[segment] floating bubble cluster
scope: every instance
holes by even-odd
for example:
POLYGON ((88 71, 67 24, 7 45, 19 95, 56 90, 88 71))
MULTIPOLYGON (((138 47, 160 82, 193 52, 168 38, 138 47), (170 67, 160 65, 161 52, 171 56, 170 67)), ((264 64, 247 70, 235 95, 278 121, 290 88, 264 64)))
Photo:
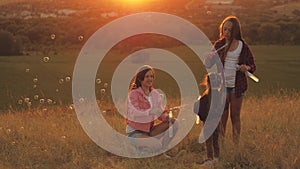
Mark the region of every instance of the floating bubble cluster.
MULTIPOLYGON (((48 67, 44 67, 45 74, 41 74, 41 72, 34 73, 35 67, 31 67, 27 66, 22 70, 26 72, 25 73, 33 75, 28 79, 32 81, 31 87, 32 93, 27 93, 32 96, 26 98, 22 97, 16 100, 16 104, 24 106, 28 106, 40 104, 43 104, 43 107, 47 105, 52 105, 56 104, 55 97, 60 97, 58 98, 64 101, 65 97, 58 94, 65 94, 64 90, 70 91, 68 89, 70 86, 66 84, 72 82, 72 76, 68 75, 64 76, 48 77, 51 76, 51 72, 47 71, 48 67), (49 89, 50 85, 46 84, 46 86, 43 84, 44 82, 48 83, 49 79, 53 79, 54 83, 58 81, 58 85, 54 89, 52 93, 53 89, 49 89), (49 91, 50 95, 45 96, 49 91), (45 82, 43 79, 47 79, 45 82), (51 94, 55 94, 55 96, 52 95, 51 94), (46 88, 44 91, 45 86, 46 88)), ((52 57, 52 54, 57 55, 54 44, 55 45, 54 40, 57 39, 57 35, 54 31, 53 33, 48 35, 48 40, 52 42, 49 46, 49 48, 43 50, 41 55, 40 66, 44 66, 46 62, 47 63, 51 62, 55 56, 52 57)), ((109 84, 110 83, 104 83, 99 76, 95 81, 97 85, 101 86, 99 96, 103 99, 109 84)), ((80 34, 76 37, 78 41, 84 41, 85 39, 84 34, 80 34)), ((88 100, 85 98, 80 98, 78 101, 84 103, 88 100)), ((74 107, 70 105, 70 109, 74 109, 74 107)))

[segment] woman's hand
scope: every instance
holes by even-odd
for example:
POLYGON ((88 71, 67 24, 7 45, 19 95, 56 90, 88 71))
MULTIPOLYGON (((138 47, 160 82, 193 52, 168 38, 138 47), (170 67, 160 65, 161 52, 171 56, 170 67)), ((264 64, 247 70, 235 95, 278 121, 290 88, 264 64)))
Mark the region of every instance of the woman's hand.
POLYGON ((160 116, 163 111, 161 108, 154 108, 149 111, 149 115, 153 115, 160 116))
POLYGON ((246 71, 250 70, 250 66, 248 66, 244 64, 243 64, 239 66, 238 70, 244 72, 248 72, 246 71))

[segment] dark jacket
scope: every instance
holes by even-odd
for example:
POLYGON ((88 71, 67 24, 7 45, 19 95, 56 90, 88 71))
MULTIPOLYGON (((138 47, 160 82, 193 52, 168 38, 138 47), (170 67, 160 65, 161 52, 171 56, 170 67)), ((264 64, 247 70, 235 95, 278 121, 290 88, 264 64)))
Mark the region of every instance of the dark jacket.
POLYGON ((205 94, 199 98, 194 104, 194 113, 198 115, 199 116, 201 121, 205 122, 208 115, 209 110, 210 106, 210 102, 208 94, 205 94))
MULTIPOLYGON (((238 63, 240 65, 245 64, 251 67, 250 68, 249 72, 252 73, 256 70, 256 66, 254 62, 254 58, 252 53, 248 45, 245 41, 241 40, 243 44, 243 46, 241 52, 238 63)), ((238 97, 242 96, 242 92, 243 93, 247 90, 248 86, 247 81, 246 74, 240 71, 237 71, 236 73, 235 88, 235 93, 236 97, 238 97)), ((214 45, 214 48, 217 50, 224 45, 225 45, 226 41, 225 39, 221 39, 217 41, 216 41, 214 45)), ((221 56, 223 56, 225 52, 225 48, 219 51, 218 50, 218 55, 220 58, 223 66, 224 66, 225 58, 223 60, 221 56)), ((215 62, 210 62, 207 62, 206 67, 212 67, 215 62)), ((218 68, 219 72, 221 68, 219 66, 218 68)))

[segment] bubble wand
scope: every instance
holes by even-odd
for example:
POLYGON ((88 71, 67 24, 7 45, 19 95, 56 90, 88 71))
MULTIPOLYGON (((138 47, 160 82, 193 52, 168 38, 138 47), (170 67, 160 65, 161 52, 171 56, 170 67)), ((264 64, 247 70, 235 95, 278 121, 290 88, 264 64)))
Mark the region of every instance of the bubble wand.
MULTIPOLYGON (((253 74, 248 71, 246 71, 246 75, 254 81, 257 82, 259 82, 259 78, 257 77, 253 74)), ((239 68, 241 66, 237 64, 236 67, 237 68, 239 68)))
POLYGON ((221 50, 227 46, 227 43, 225 44, 219 48, 215 50, 210 53, 212 55, 214 55, 221 50))
POLYGON ((172 138, 173 136, 173 131, 174 133, 173 129, 172 122, 173 115, 172 110, 170 110, 168 116, 169 114, 169 138, 172 138))

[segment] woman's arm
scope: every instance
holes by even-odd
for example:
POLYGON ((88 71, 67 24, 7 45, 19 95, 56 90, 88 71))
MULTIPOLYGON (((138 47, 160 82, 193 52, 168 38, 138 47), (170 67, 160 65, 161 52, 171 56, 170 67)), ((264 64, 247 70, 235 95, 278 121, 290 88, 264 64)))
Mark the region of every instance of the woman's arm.
POLYGON ((209 53, 209 54, 204 57, 204 63, 205 67, 209 69, 210 68, 214 65, 216 64, 219 73, 220 72, 223 70, 222 60, 221 62, 220 56, 225 49, 227 45, 224 39, 220 39, 214 43, 214 50, 209 53))
POLYGON ((249 47, 246 43, 244 43, 245 49, 245 54, 244 52, 245 58, 245 63, 248 67, 247 68, 247 72, 248 70, 251 74, 252 73, 256 70, 256 66, 254 61, 254 57, 249 47))
POLYGON ((149 109, 146 109, 142 107, 141 108, 142 104, 144 104, 140 98, 141 97, 139 93, 134 91, 135 90, 131 91, 129 95, 127 108, 128 114, 129 116, 138 117, 149 116, 150 107, 149 109))

